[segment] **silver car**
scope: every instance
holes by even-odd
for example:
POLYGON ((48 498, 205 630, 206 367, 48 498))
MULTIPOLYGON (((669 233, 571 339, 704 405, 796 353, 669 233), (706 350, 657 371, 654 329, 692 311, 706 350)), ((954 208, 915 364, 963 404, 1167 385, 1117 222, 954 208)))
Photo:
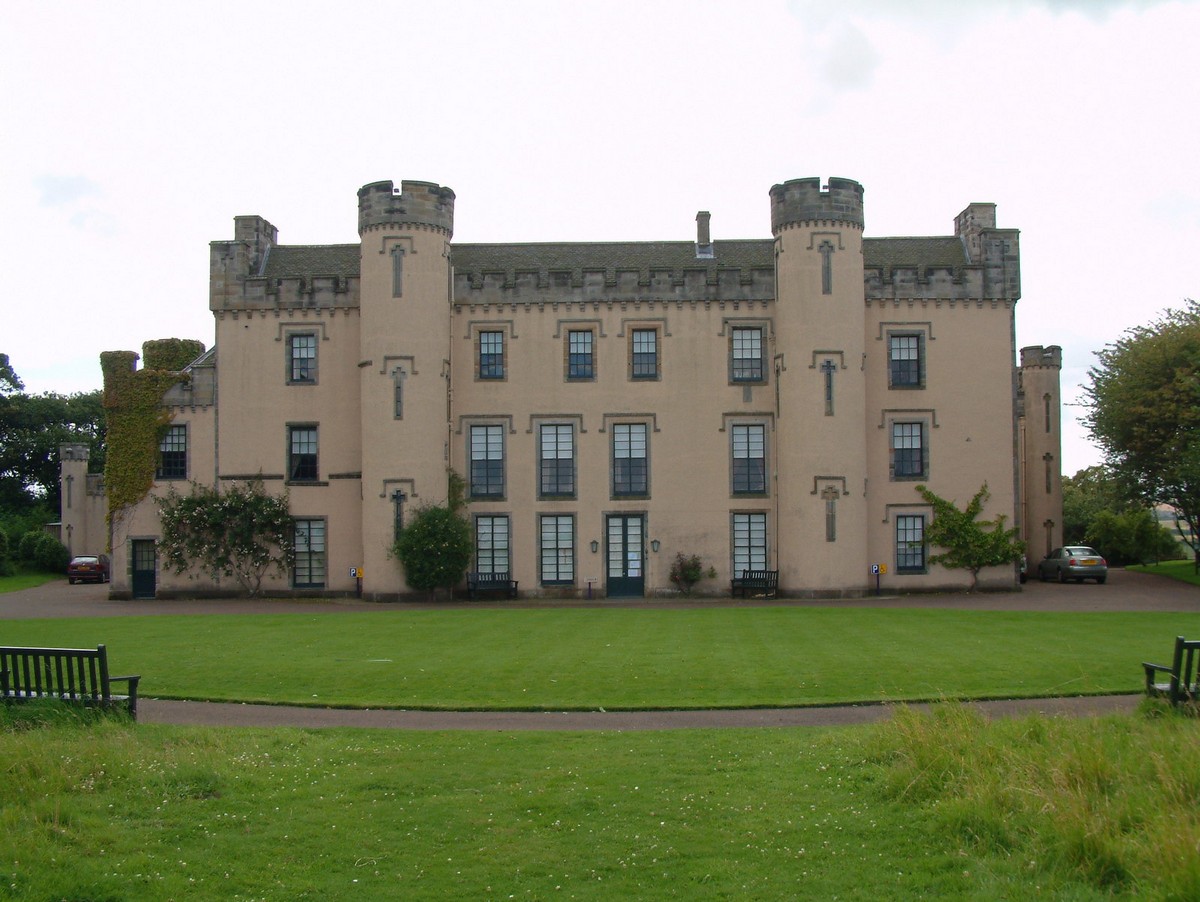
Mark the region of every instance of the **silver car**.
POLYGON ((1103 584, 1107 577, 1107 562, 1097 551, 1089 547, 1076 545, 1056 548, 1037 564, 1038 575, 1041 580, 1045 581, 1055 578, 1060 582, 1071 580, 1081 582, 1086 579, 1093 579, 1099 584, 1103 584))

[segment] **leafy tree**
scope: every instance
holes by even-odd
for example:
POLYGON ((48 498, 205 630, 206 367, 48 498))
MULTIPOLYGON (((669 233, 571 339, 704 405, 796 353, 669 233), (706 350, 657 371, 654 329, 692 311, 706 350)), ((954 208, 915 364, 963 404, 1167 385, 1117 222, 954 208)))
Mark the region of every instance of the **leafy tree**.
POLYGON ((12 367, 8 354, 0 353, 0 396, 7 396, 24 390, 24 385, 12 367))
POLYGON ((393 546, 393 552, 405 568, 405 580, 412 588, 433 592, 439 587, 450 589, 460 581, 470 562, 474 550, 469 523, 451 506, 428 505, 417 509, 411 523, 405 526, 393 546))
POLYGON ((1162 527, 1152 512, 1143 508, 1130 508, 1118 513, 1107 510, 1101 511, 1090 524, 1081 543, 1099 549, 1105 556, 1110 564, 1144 564, 1150 561, 1177 559, 1183 557, 1178 543, 1171 533, 1162 527))
POLYGON ((1195 554, 1197 529, 1200 525, 1200 304, 1188 299, 1182 309, 1166 310, 1157 321, 1127 330, 1118 340, 1097 353, 1099 363, 1089 369, 1090 384, 1083 386, 1088 410, 1082 421, 1103 451, 1106 464, 1120 482, 1126 497, 1148 506, 1163 504, 1171 505, 1186 528, 1182 531, 1195 554))
POLYGON ((1110 563, 1121 565, 1179 558, 1181 553, 1175 534, 1161 525, 1154 513, 1137 500, 1131 501, 1126 496, 1119 481, 1103 466, 1087 468, 1063 479, 1063 544, 1080 544, 1093 546, 1102 552, 1110 563))
POLYGON ((91 455, 90 466, 97 471, 104 465, 105 416, 100 391, 67 395, 52 393, 33 395, 24 393, 23 384, 11 366, 7 355, 0 353, 0 511, 23 512, 42 505, 52 513, 51 519, 56 519, 60 498, 58 449, 61 444, 79 442, 89 445, 91 455))
POLYGON ((929 562, 955 569, 965 569, 970 572, 972 579, 968 592, 977 589, 979 571, 987 567, 1009 564, 1019 560, 1025 549, 1023 542, 1016 538, 1017 529, 1005 529, 1006 516, 1000 515, 994 520, 978 520, 984 505, 991 495, 985 482, 964 509, 960 511, 955 504, 936 495, 923 485, 916 486, 916 490, 933 509, 934 518, 925 531, 925 538, 932 546, 944 548, 944 552, 929 556, 929 562))
POLYGON ((266 492, 260 479, 242 484, 235 484, 222 491, 192 482, 190 495, 181 495, 173 489, 158 501, 162 532, 159 548, 164 564, 180 574, 197 567, 213 576, 232 576, 251 597, 259 595, 263 579, 272 571, 285 575, 293 564, 292 520, 286 495, 271 495, 266 492))
POLYGON ((1074 476, 1063 476, 1063 544, 1088 544, 1087 536, 1090 526, 1102 512, 1120 514, 1130 506, 1124 497, 1119 483, 1105 467, 1095 466, 1078 471, 1074 476))

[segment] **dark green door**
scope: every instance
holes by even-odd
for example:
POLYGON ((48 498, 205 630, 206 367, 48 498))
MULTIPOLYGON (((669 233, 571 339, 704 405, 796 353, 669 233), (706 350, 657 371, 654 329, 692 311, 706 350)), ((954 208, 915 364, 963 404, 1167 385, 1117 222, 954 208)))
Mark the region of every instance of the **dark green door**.
POLYGON ((643 597, 645 588, 644 567, 644 519, 642 514, 632 515, 609 515, 607 519, 607 576, 606 589, 608 597, 643 597))
POLYGON ((132 540, 132 568, 131 587, 133 599, 145 599, 154 598, 156 593, 156 544, 154 540, 132 540))

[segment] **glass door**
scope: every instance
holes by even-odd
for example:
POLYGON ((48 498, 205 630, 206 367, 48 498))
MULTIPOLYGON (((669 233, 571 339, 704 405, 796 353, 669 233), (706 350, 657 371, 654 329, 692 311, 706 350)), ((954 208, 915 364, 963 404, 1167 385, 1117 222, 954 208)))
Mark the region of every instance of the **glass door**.
POLYGON ((645 589, 644 566, 644 518, 642 514, 628 515, 622 514, 607 516, 606 570, 607 576, 606 584, 608 597, 643 597, 645 589))

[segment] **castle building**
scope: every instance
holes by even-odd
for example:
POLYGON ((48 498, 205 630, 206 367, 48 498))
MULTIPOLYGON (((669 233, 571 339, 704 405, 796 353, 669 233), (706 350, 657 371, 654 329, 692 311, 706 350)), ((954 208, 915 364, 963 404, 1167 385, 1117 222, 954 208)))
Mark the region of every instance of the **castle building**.
MULTIPOLYGON (((997 226, 994 204, 972 203, 955 218, 952 236, 864 238, 863 187, 853 180, 806 178, 775 185, 769 192, 771 237, 714 241, 708 212, 697 214, 695 240, 599 243, 453 244, 454 191, 426 181, 376 182, 359 190, 359 242, 341 245, 279 245, 276 228, 259 216, 235 217, 234 239, 211 244, 210 303, 217 341, 162 398, 169 416, 152 495, 195 481, 217 486, 261 476, 269 491, 287 490, 295 525, 296 566, 272 591, 362 594, 381 601, 411 594, 389 546, 416 506, 446 502, 448 468, 464 479, 478 572, 509 572, 524 596, 644 597, 672 591, 668 573, 677 554, 696 555, 717 573, 696 591, 727 595, 731 576, 747 569, 777 570, 781 595, 831 597, 966 587, 970 575, 931 564, 925 530, 933 516, 916 485, 963 504, 985 483, 992 494, 984 514, 1018 524, 1036 556, 1058 543, 1061 532, 1059 348, 1015 348, 1015 307, 1020 294, 1019 232, 997 226)), ((157 512, 150 497, 112 525, 113 594, 168 594, 213 589, 212 583, 167 572, 156 563, 157 512)), ((984 570, 981 586, 1015 587, 1015 566, 984 570)))

